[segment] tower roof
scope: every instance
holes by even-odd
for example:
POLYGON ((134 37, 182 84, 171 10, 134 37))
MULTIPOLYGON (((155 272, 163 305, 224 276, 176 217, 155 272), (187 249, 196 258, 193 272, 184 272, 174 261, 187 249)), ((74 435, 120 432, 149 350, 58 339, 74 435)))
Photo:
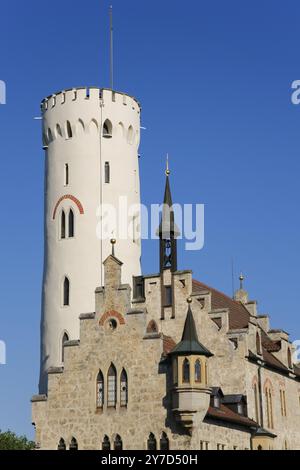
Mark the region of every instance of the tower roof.
POLYGON ((196 328, 192 312, 190 305, 189 305, 184 327, 181 342, 179 342, 171 352, 170 354, 179 354, 177 355, 186 354, 191 354, 204 355, 208 357, 214 355, 210 351, 201 344, 198 339, 196 328))
POLYGON ((160 224, 157 233, 161 238, 166 239, 171 239, 171 232, 176 239, 180 234, 179 229, 175 223, 172 198, 170 186, 169 177, 170 172, 168 170, 166 173, 166 180, 164 196, 163 205, 162 215, 160 224))

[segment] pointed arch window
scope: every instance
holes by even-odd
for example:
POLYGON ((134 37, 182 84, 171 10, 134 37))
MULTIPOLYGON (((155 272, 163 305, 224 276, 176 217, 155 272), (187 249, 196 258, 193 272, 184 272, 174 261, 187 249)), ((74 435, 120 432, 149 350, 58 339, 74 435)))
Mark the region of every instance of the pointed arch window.
POLYGON ((120 435, 117 434, 114 441, 114 450, 119 451, 123 450, 123 445, 122 440, 120 436, 120 435))
POLYGON ((189 383, 190 381, 190 364, 188 359, 186 357, 183 362, 182 369, 182 379, 183 383, 189 383))
POLYGON ((125 369, 123 369, 121 373, 120 384, 120 405, 124 407, 126 407, 128 403, 128 378, 125 369))
POLYGON ((149 435, 147 442, 147 449, 150 450, 157 450, 157 442, 154 434, 151 432, 149 435))
POLYGON ((69 447, 69 450, 72 451, 77 451, 78 449, 78 445, 77 441, 75 437, 72 437, 69 447))
POLYGON ((110 183, 110 163, 106 161, 105 163, 104 170, 104 179, 105 183, 110 183))
POLYGON ((68 221, 68 234, 69 238, 73 238, 74 236, 74 213, 72 209, 69 210, 68 221))
POLYGON ((66 238, 66 218, 64 210, 62 210, 61 215, 60 233, 61 240, 66 238))
POLYGON ((70 283, 68 278, 66 277, 64 278, 63 287, 63 305, 65 306, 69 306, 70 304, 70 283))
POLYGON ((68 340, 69 342, 69 337, 67 333, 65 332, 62 338, 62 349, 61 353, 62 363, 64 362, 64 350, 65 344, 68 340))
POLYGON ((96 404, 98 409, 103 408, 104 400, 104 380, 103 375, 101 370, 100 369, 97 378, 97 385, 96 390, 97 398, 97 402, 96 404))
POLYGON ((56 131, 58 136, 62 136, 62 132, 61 128, 59 124, 56 124, 56 131))
POLYGON ((201 363, 199 359, 197 359, 195 363, 195 382, 197 382, 197 383, 201 382, 201 363))
POLYGON ((62 437, 59 442, 57 450, 66 450, 66 446, 65 441, 62 437))
POLYGON ((71 126, 70 121, 67 121, 66 126, 66 130, 67 138, 69 139, 73 137, 72 127, 71 126))
POLYGON ((112 136, 112 124, 110 120, 108 119, 106 119, 103 125, 103 130, 102 134, 104 138, 111 138, 112 136))
POLYGON ((107 388, 107 406, 110 407, 115 407, 116 405, 117 390, 116 387, 117 379, 117 375, 115 366, 112 363, 108 371, 107 388))
POLYGON ((163 432, 160 439, 160 450, 169 450, 169 440, 166 433, 164 432, 163 432))
POLYGON ((111 449, 110 440, 108 436, 106 434, 103 439, 102 446, 102 450, 109 451, 111 449))

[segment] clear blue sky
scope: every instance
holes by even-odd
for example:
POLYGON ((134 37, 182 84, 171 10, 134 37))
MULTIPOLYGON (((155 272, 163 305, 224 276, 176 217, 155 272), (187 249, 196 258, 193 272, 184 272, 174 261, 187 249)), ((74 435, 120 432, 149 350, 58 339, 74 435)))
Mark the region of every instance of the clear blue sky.
MULTIPOLYGON (((173 199, 178 203, 205 203, 205 248, 198 252, 185 252, 180 245, 179 268, 192 268, 197 278, 231 295, 231 256, 235 261, 235 271, 244 270, 250 297, 258 300, 261 313, 271 313, 273 327, 282 327, 291 333, 293 339, 300 338, 299 172, 300 168, 300 106, 291 105, 291 82, 300 78, 298 46, 300 39, 300 4, 295 0, 276 2, 269 0, 219 0, 182 2, 174 0, 114 0, 116 89, 135 95, 142 102, 144 131, 140 151, 142 197, 145 204, 162 202, 164 180, 164 156, 168 151, 171 157, 173 199)), ((32 120, 39 112, 39 100, 55 91, 74 86, 89 85, 108 86, 108 2, 99 0, 54 0, 47 2, 36 0, 2 0, 0 10, 0 78, 7 82, 7 104, 0 107, 1 203, 0 262, 0 338, 7 342, 7 366, 0 366, 0 427, 33 436, 30 415, 30 396, 38 390, 40 298, 43 261, 43 173, 44 155, 41 147, 40 122, 32 120)), ((144 243, 143 272, 156 272, 158 268, 158 245, 154 240, 144 243)))

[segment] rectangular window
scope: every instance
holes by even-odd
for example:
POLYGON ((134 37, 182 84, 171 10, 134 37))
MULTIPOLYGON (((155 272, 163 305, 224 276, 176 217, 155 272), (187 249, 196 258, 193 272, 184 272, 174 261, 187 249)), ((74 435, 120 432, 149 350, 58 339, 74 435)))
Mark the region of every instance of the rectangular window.
POLYGON ((172 306, 172 286, 165 286, 164 293, 164 305, 165 307, 172 306))
POLYGON ((109 162, 105 162, 105 183, 110 183, 110 166, 109 162))
POLYGON ((67 186, 69 185, 69 165, 67 164, 65 164, 64 180, 64 185, 67 186))
POLYGON ((137 276, 133 278, 133 285, 134 295, 134 299, 138 299, 143 300, 145 299, 144 284, 144 280, 143 276, 137 276))

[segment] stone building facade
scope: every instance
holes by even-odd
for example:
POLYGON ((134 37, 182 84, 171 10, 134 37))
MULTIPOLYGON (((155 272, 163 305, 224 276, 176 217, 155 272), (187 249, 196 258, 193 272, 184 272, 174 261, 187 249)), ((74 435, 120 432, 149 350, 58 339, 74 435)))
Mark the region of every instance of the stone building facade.
POLYGON ((95 309, 92 313, 80 312, 80 338, 62 343, 62 366, 48 369, 48 389, 46 394, 36 395, 32 398, 32 420, 35 427, 37 448, 46 449, 171 449, 193 450, 226 449, 300 449, 300 369, 292 362, 293 350, 286 331, 270 329, 268 316, 258 314, 256 302, 249 300, 242 283, 234 299, 194 279, 190 270, 178 271, 176 256, 176 233, 168 173, 167 175, 165 203, 160 230, 160 273, 152 275, 136 276, 132 285, 122 283, 122 260, 118 260, 118 243, 113 240, 113 251, 104 262, 104 285, 95 289, 95 309))

